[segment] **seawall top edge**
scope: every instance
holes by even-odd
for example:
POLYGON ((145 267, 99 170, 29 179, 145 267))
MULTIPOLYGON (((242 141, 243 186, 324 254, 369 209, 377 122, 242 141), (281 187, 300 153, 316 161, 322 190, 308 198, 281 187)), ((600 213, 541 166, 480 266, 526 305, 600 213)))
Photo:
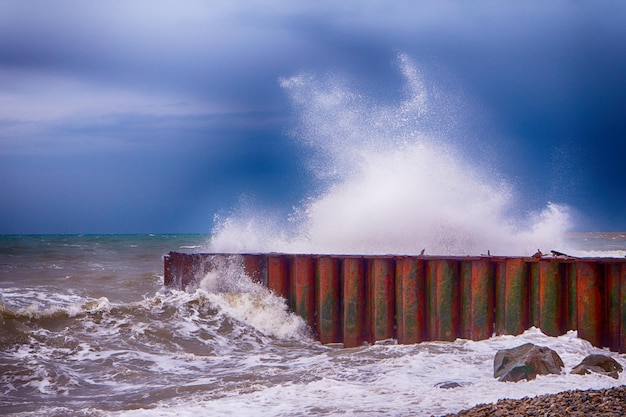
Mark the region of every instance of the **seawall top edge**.
POLYGON ((490 261, 499 262, 505 261, 509 259, 521 259, 527 262, 553 261, 563 263, 591 262, 600 263, 626 263, 626 258, 602 257, 542 256, 543 257, 523 256, 478 255, 468 255, 464 256, 460 255, 421 255, 399 254, 348 254, 312 253, 294 253, 272 252, 198 252, 194 253, 171 251, 165 256, 179 255, 188 256, 256 256, 279 257, 293 258, 300 257, 323 258, 338 258, 353 259, 357 258, 366 259, 387 259, 414 258, 420 260, 445 260, 468 261, 486 260, 490 261))

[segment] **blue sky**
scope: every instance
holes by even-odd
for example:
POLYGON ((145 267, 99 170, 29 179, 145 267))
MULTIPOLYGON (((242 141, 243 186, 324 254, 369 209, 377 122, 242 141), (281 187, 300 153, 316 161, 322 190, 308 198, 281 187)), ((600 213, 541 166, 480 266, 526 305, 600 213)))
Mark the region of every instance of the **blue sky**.
POLYGON ((310 194, 315 180, 306 167, 308 149, 290 135, 299 118, 279 80, 299 73, 343 75, 376 101, 396 101, 404 88, 396 65, 398 53, 406 54, 420 67, 435 91, 444 91, 450 105, 462 114, 455 129, 456 142, 470 154, 486 149, 485 157, 515 188, 525 209, 543 206, 547 200, 569 205, 576 210, 578 230, 626 230, 626 194, 624 187, 624 158, 626 147, 626 5, 618 1, 562 1, 540 2, 383 1, 309 2, 277 1, 106 1, 0 1, 0 233, 152 233, 211 232, 215 214, 227 214, 244 199, 264 209, 287 212, 310 194))

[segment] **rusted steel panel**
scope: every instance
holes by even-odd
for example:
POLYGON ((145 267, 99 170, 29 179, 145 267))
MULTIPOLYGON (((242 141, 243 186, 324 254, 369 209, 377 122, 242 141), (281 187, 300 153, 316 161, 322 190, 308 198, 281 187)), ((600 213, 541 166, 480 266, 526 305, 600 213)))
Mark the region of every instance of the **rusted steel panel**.
POLYGON ((199 284, 196 279, 197 272, 199 271, 204 263, 203 261, 206 256, 198 254, 187 254, 175 252, 171 252, 164 258, 165 266, 164 281, 166 286, 170 286, 180 290, 184 290, 191 286, 191 287, 196 286, 199 284))
POLYGON ((288 267, 288 260, 285 255, 275 254, 270 254, 267 259, 267 283, 268 289, 277 295, 286 298, 288 301, 290 298, 290 289, 288 267))
POLYGON ((497 262, 495 267, 496 271, 495 284, 495 333, 498 335, 506 333, 505 319, 506 303, 506 262, 503 260, 497 262))
POLYGON ((426 274, 425 291, 425 329, 424 336, 426 341, 438 340, 438 319, 436 311, 437 309, 437 263, 433 260, 427 260, 425 267, 426 274))
POLYGON ((577 291, 577 278, 576 280, 577 272, 576 274, 577 268, 575 263, 570 263, 565 265, 567 280, 567 311, 565 315, 566 317, 566 330, 577 330, 578 326, 578 311, 577 304, 578 300, 577 291))
POLYGON ((424 288, 425 282, 423 262, 413 257, 400 257, 396 259, 396 303, 397 339, 399 344, 409 344, 421 342, 423 339, 424 325, 424 288))
POLYGON ((619 304, 620 304, 620 322, 619 329, 620 333, 619 342, 619 346, 616 350, 621 353, 626 352, 626 264, 622 263, 620 266, 620 296, 621 300, 619 304))
POLYGON ((363 343, 364 317, 364 294, 365 274, 364 272, 363 259, 359 257, 345 257, 342 262, 343 313, 343 339, 344 347, 355 347, 359 346, 363 343))
MULTIPOLYGON (((214 263, 214 255, 206 254, 202 253, 200 254, 196 254, 198 258, 197 257, 195 261, 197 265, 196 270, 196 275, 195 279, 200 280, 204 279, 209 272, 214 270, 213 261, 214 263)), ((236 259, 242 259, 235 255, 230 255, 230 257, 235 256, 236 259)))
POLYGON ((317 326, 319 339, 322 344, 333 343, 338 343, 342 341, 341 311, 340 275, 339 259, 328 256, 322 256, 317 259, 316 266, 316 280, 317 282, 316 295, 317 326))
POLYGON ((620 333, 619 340, 619 347, 615 350, 621 353, 626 352, 626 264, 622 263, 620 266, 620 296, 621 300, 619 304, 620 304, 620 322, 619 329, 620 333))
POLYGON ((529 326, 534 326, 541 329, 540 311, 541 313, 540 292, 540 261, 528 262, 527 265, 529 277, 529 314, 528 316, 529 326))
POLYGON ((426 304, 427 340, 453 341, 458 337, 460 320, 459 313, 459 294, 460 288, 459 273, 459 264, 457 260, 441 259, 427 261, 426 304))
POLYGON ((460 338, 472 339, 472 291, 472 263, 474 262, 468 260, 460 263, 460 298, 461 306, 460 310, 461 314, 460 321, 460 338))
POLYGON ((607 314, 607 333, 603 340, 603 345, 608 347, 613 351, 617 351, 621 353, 626 351, 626 264, 621 264, 611 263, 605 265, 607 314))
POLYGON ((461 262, 461 320, 460 337, 473 340, 479 340, 486 339, 492 336, 494 323, 494 270, 491 262, 487 259, 481 259, 479 260, 465 261, 461 262))
POLYGON ((388 257, 382 258, 375 258, 367 259, 369 291, 367 295, 369 310, 369 330, 367 333, 368 339, 373 342, 393 338, 395 334, 394 330, 395 316, 395 267, 393 258, 388 257))
POLYGON ((315 269, 313 257, 310 255, 295 255, 291 260, 291 274, 290 278, 292 287, 291 289, 293 302, 293 311, 305 320, 308 325, 315 330, 316 325, 315 318, 315 269))
POLYGON ((181 256, 181 285, 183 289, 191 286, 195 287, 200 283, 195 281, 197 266, 194 261, 194 257, 189 255, 185 256, 181 256))
POLYGON ((577 318, 577 322, 578 336, 592 343, 595 346, 601 346, 601 339, 603 331, 602 315, 603 309, 602 296, 602 278, 598 264, 594 262, 579 261, 576 265, 577 318))
POLYGON ((529 282, 526 263, 523 258, 507 258, 503 264, 499 263, 498 268, 498 273, 496 279, 496 334, 509 334, 513 335, 520 334, 528 328, 528 313, 529 307, 528 300, 529 282))
POLYGON ((265 255, 257 254, 243 254, 243 264, 245 273, 254 281, 263 285, 267 286, 267 258, 265 255))
POLYGON ((166 255, 163 257, 164 265, 164 286, 167 287, 171 287, 175 286, 174 272, 173 268, 173 263, 170 255, 166 255))
POLYGON ((565 294, 565 285, 562 274, 563 266, 558 260, 550 259, 546 259, 539 262, 539 328, 546 334, 552 336, 557 336, 565 333, 565 319, 564 314, 567 301, 565 294))

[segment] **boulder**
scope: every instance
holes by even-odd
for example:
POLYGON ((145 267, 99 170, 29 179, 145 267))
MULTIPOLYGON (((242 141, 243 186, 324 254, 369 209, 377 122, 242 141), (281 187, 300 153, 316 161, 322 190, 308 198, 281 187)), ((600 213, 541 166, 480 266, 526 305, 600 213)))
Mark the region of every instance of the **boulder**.
POLYGON ((609 376, 618 379, 619 375, 618 374, 623 371, 623 367, 616 361, 612 358, 608 356, 600 354, 591 354, 584 358, 582 362, 573 368, 571 372, 573 374, 585 375, 591 373, 596 373, 609 376))
POLYGON ((500 381, 517 382, 524 379, 529 380, 535 379, 537 375, 556 374, 560 374, 564 364, 559 355, 553 350, 549 348, 535 345, 531 343, 527 343, 516 348, 501 350, 496 353, 494 360, 494 377, 500 381))

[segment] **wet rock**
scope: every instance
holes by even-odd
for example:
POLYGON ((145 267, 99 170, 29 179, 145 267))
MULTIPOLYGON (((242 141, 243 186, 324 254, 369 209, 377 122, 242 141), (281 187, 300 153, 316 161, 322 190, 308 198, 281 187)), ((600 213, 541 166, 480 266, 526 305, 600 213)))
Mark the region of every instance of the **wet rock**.
POLYGON ((529 380, 535 379, 537 375, 556 374, 560 374, 564 365, 562 360, 558 354, 553 350, 549 348, 535 345, 531 343, 527 343, 516 348, 501 350, 496 353, 494 360, 494 377, 501 381, 516 382, 524 379, 529 380))
POLYGON ((609 376, 618 380, 619 375, 618 374, 623 371, 623 367, 616 361, 612 358, 608 356, 600 354, 591 354, 584 358, 582 362, 573 368, 571 372, 573 374, 585 375, 591 373, 596 373, 609 376))
POLYGON ((445 382, 442 382, 435 385, 438 388, 445 389, 449 389, 458 388, 463 386, 462 384, 454 381, 449 381, 445 382))

